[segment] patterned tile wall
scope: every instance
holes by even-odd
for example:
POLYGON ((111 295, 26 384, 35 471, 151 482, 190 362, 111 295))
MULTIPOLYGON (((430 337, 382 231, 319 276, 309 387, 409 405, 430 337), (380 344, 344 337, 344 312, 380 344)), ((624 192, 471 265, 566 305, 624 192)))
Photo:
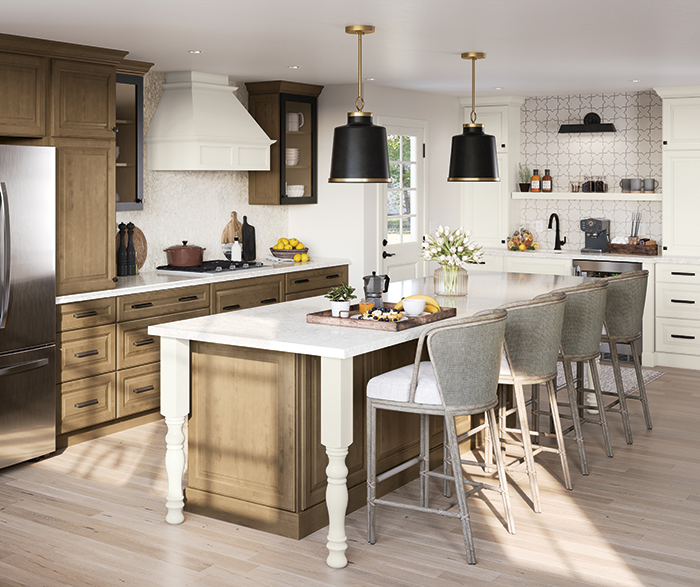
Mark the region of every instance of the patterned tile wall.
MULTIPOLYGON (((635 93, 603 94, 527 98, 521 111, 521 161, 531 169, 538 168, 543 175, 545 167, 551 170, 554 191, 569 191, 569 181, 583 180, 586 175, 604 175, 610 192, 620 192, 619 182, 623 178, 653 178, 661 182, 662 158, 661 145, 662 101, 654 91, 635 93), (559 125, 567 123, 581 123, 588 111, 599 114, 603 122, 613 122, 618 131, 614 133, 584 133, 558 134, 559 125)), ((554 230, 536 230, 537 224, 545 226, 550 214, 556 212, 560 218, 562 235, 567 237, 566 249, 579 249, 583 247, 584 235, 579 228, 579 220, 590 217, 610 219, 612 237, 628 235, 632 216, 638 212, 642 215, 643 235, 661 241, 661 202, 581 200, 541 200, 531 199, 523 201, 520 218, 522 225, 533 229, 543 248, 553 248, 554 230)))
MULTIPOLYGON (((231 211, 237 211, 240 222, 246 214, 249 223, 255 227, 258 258, 263 259, 267 246, 286 234, 288 223, 288 215, 286 206, 252 206, 248 204, 248 171, 152 171, 144 170, 144 208, 141 212, 117 212, 117 223, 132 221, 143 231, 148 243, 148 252, 143 271, 155 270, 156 266, 167 263, 164 249, 183 240, 206 248, 203 259, 222 259, 221 234, 231 218, 231 211)), ((162 85, 165 81, 165 72, 149 72, 144 78, 144 136, 162 94, 162 85)), ((247 108, 248 96, 243 83, 229 82, 240 88, 234 93, 247 108)))

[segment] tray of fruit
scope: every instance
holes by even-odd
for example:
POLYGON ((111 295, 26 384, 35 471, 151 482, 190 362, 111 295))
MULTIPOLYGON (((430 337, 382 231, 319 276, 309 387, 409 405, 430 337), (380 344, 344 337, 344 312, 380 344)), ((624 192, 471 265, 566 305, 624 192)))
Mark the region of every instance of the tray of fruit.
POLYGON ((535 243, 533 234, 526 228, 520 228, 513 233, 508 242, 508 249, 514 251, 539 250, 539 245, 536 241, 535 243))
POLYGON ((350 305, 349 317, 333 317, 330 309, 307 314, 306 319, 307 323, 323 324, 388 331, 399 331, 456 316, 456 307, 441 307, 435 299, 429 296, 421 294, 417 294, 405 299, 419 297, 426 300, 425 312, 418 316, 409 316, 403 312, 403 299, 396 304, 384 302, 384 309, 373 308, 363 313, 359 312, 359 304, 350 305))
POLYGON ((270 248, 270 252, 275 258, 287 260, 293 260, 299 262, 309 261, 308 250, 309 250, 302 242, 295 238, 280 238, 277 243, 270 248))

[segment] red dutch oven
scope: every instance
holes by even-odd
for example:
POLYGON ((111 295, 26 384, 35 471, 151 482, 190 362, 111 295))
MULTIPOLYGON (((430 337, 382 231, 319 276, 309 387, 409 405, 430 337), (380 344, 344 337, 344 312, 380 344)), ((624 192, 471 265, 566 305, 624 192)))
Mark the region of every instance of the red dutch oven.
POLYGON ((167 264, 176 267, 191 267, 201 265, 203 260, 203 254, 204 248, 194 245, 188 245, 186 241, 182 241, 182 245, 173 245, 164 250, 167 256, 167 264))

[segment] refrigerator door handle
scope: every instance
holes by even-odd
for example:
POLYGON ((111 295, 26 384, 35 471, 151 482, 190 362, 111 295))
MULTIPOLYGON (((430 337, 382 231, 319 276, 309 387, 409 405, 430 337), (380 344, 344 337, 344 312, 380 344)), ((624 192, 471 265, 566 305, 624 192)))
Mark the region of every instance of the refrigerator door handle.
POLYGON ((0 376, 7 375, 15 374, 39 368, 48 365, 49 361, 47 358, 37 359, 38 360, 29 361, 8 366, 9 367, 0 368, 0 376))
POLYGON ((2 224, 4 236, 2 244, 3 272, 3 277, 0 304, 0 329, 5 328, 7 321, 7 316, 9 307, 10 287, 10 272, 11 250, 10 222, 6 187, 4 182, 0 182, 0 212, 2 212, 3 220, 2 224))

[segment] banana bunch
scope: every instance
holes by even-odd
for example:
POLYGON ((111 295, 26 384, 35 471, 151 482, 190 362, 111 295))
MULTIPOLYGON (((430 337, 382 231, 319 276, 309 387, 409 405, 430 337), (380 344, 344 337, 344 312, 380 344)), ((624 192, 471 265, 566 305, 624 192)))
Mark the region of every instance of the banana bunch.
POLYGON ((403 310, 403 299, 420 299, 425 300, 426 303, 424 311, 431 313, 439 312, 441 309, 439 304, 433 297, 423 294, 416 294, 403 298, 394 306, 394 310, 399 311, 403 310))

